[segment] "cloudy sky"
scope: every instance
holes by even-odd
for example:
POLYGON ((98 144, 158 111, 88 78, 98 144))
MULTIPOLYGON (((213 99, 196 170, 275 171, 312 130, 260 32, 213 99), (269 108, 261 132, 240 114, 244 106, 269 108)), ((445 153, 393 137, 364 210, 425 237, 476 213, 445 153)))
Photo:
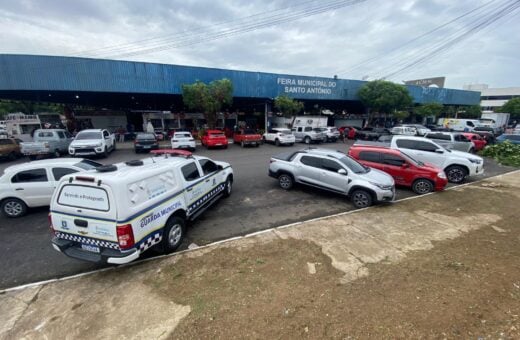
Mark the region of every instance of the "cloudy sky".
POLYGON ((205 0, 81 0, 0 0, 0 53, 35 54, 95 57, 292 74, 360 79, 376 79, 384 77, 397 82, 404 80, 440 76, 447 76, 447 87, 458 88, 471 83, 486 83, 493 87, 520 86, 520 9, 492 21, 498 16, 520 6, 520 1, 504 0, 403 0, 399 1, 377 0, 354 1, 234 0, 209 1, 205 0), (319 14, 310 14, 331 8, 335 8, 319 14))

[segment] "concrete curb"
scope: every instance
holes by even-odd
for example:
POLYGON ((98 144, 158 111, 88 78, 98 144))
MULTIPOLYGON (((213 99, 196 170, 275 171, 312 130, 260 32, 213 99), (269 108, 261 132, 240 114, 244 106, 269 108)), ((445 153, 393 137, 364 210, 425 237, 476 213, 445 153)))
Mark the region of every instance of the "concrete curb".
MULTIPOLYGON (((186 253, 216 246, 224 243, 228 243, 236 240, 249 238, 274 231, 302 225, 308 223, 324 220, 330 218, 339 217, 362 212, 369 209, 373 209, 374 206, 320 217, 312 219, 292 223, 263 230, 214 242, 195 248, 182 250, 171 254, 161 255, 141 260, 118 266, 104 268, 96 270, 59 278, 36 282, 8 288, 0 290, 0 294, 4 294, 9 292, 21 290, 27 288, 32 288, 56 282, 64 281, 111 270, 128 267, 147 262, 161 259, 167 257, 177 256, 186 253)), ((503 176, 517 173, 520 174, 520 170, 516 170, 491 177, 481 179, 476 181, 455 186, 446 189, 446 191, 453 190, 476 184, 481 182, 503 177, 503 176)), ((429 196, 437 193, 428 193, 430 194, 412 196, 395 201, 390 204, 396 204, 405 201, 429 196)))

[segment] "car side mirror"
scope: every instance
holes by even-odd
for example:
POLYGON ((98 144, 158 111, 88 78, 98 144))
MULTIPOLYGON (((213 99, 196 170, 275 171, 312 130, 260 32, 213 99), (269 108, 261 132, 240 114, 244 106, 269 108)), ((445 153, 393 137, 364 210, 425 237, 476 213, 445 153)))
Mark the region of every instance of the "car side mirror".
POLYGON ((445 153, 444 152, 444 150, 440 149, 436 149, 435 152, 441 154, 445 153))
POLYGON ((404 169, 408 168, 411 166, 407 163, 405 162, 403 163, 402 163, 401 167, 404 169))
POLYGON ((338 174, 343 175, 347 175, 347 171, 344 169, 339 169, 337 172, 338 174))
POLYGON ((217 165, 217 169, 220 171, 221 170, 223 170, 223 166, 221 165, 217 165))

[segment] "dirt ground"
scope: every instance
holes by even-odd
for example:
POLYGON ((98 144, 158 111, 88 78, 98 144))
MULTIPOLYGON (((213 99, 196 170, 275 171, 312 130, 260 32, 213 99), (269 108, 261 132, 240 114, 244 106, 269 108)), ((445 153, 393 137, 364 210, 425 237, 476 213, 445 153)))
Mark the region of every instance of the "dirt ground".
MULTIPOLYGON (((342 273, 333 267, 330 260, 315 243, 293 239, 273 241, 241 250, 234 248, 218 248, 202 257, 183 257, 172 266, 163 267, 161 272, 144 282, 166 299, 178 304, 191 306, 191 313, 183 319, 170 336, 175 339, 242 338, 328 338, 341 339, 396 338, 429 338, 520 339, 520 221, 515 210, 496 223, 465 234, 457 238, 436 243, 433 249, 408 253, 405 259, 397 263, 388 261, 369 265, 369 275, 345 284, 339 284, 342 273)), ((517 197, 505 195, 486 205, 491 214, 495 206, 517 206, 517 197)), ((462 209, 454 209, 454 214, 472 214, 472 206, 461 203, 462 209)), ((460 195, 454 192, 449 194, 460 199, 460 195)), ((482 200, 486 197, 483 189, 482 200)))

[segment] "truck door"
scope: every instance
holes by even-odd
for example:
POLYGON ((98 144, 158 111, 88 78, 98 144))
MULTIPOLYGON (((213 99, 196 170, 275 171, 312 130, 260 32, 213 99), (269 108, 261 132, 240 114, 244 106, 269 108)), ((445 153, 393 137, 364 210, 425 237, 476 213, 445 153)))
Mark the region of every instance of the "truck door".
POLYGON ((186 186, 185 196, 186 204, 188 212, 188 216, 195 212, 200 208, 200 200, 206 192, 206 187, 205 183, 203 179, 201 181, 201 174, 195 160, 181 167, 182 174, 185 181, 185 188, 186 186))
POLYGON ((295 176, 297 180, 302 182, 308 184, 319 186, 324 186, 322 183, 322 163, 321 158, 309 156, 302 156, 299 161, 300 164, 296 165, 295 176))

